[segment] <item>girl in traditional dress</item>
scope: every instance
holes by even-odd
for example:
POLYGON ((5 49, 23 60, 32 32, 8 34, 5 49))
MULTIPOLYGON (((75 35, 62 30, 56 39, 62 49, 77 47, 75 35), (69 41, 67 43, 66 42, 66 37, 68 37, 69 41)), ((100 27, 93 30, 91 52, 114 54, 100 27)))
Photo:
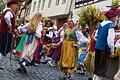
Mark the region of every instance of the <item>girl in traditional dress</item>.
POLYGON ((63 38, 63 42, 61 50, 61 54, 60 59, 59 66, 61 70, 62 71, 63 71, 65 79, 69 79, 73 78, 73 74, 79 65, 78 54, 78 42, 80 34, 79 32, 81 32, 79 30, 74 27, 74 23, 73 20, 69 19, 68 22, 68 26, 64 32, 63 34, 64 34, 63 38))
POLYGON ((78 72, 80 69, 80 73, 83 74, 85 73, 84 62, 85 58, 87 53, 88 41, 87 37, 83 35, 82 31, 81 34, 81 36, 79 38, 79 43, 78 41, 79 47, 79 52, 78 50, 79 54, 78 52, 79 56, 78 54, 79 58, 80 66, 78 69, 78 72))
POLYGON ((42 21, 41 23, 42 15, 40 13, 36 13, 33 17, 29 23, 28 27, 27 27, 29 31, 28 36, 27 36, 25 41, 24 44, 21 58, 19 64, 20 64, 20 68, 16 69, 19 71, 27 72, 25 68, 25 66, 33 65, 35 63, 39 63, 40 58, 40 54, 42 50, 41 37, 42 33, 41 35, 42 29, 42 21))
POLYGON ((41 61, 42 63, 46 63, 51 60, 49 57, 47 57, 49 53, 50 46, 53 40, 53 39, 55 36, 53 29, 52 25, 53 27, 53 23, 50 18, 46 24, 47 27, 48 28, 42 31, 43 35, 42 37, 43 45, 43 51, 41 55, 41 61))
POLYGON ((60 28, 57 32, 57 37, 55 37, 53 41, 52 46, 51 48, 48 56, 52 58, 52 60, 48 63, 51 64, 51 66, 56 66, 56 65, 60 59, 61 50, 62 44, 62 37, 63 35, 62 34, 65 29, 66 29, 67 25, 66 22, 63 26, 63 27, 60 28), (57 46, 56 47, 56 45, 57 45, 57 46))

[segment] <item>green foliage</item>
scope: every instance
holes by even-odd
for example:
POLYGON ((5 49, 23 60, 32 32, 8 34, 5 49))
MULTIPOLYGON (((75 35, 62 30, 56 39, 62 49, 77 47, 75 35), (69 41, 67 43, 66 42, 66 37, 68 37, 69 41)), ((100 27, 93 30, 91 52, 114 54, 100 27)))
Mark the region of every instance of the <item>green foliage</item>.
POLYGON ((112 0, 112 3, 113 7, 119 7, 120 1, 120 0, 112 0))
POLYGON ((89 27, 92 26, 96 26, 100 20, 104 19, 105 18, 102 13, 99 9, 92 5, 87 6, 84 10, 80 11, 79 11, 77 15, 80 17, 79 22, 80 20, 80 24, 82 27, 86 27, 85 26, 87 23, 89 27))
POLYGON ((7 4, 2 1, 0 1, 0 5, 1 3, 0 8, 0 14, 2 12, 6 5, 7 4))

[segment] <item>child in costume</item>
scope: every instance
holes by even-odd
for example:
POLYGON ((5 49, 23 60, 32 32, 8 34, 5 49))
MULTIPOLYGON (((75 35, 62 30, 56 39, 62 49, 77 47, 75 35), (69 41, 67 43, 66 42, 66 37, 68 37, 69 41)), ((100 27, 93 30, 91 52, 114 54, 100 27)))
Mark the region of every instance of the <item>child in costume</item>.
POLYGON ((80 69, 80 73, 84 73, 83 74, 85 73, 84 65, 84 61, 86 56, 86 52, 88 44, 88 40, 82 33, 81 31, 81 34, 79 42, 79 52, 78 50, 79 54, 78 57, 79 55, 80 68, 77 69, 80 69))
POLYGON ((49 57, 51 57, 53 59, 48 63, 51 64, 51 66, 56 66, 59 60, 60 60, 61 48, 62 47, 62 42, 61 41, 62 41, 62 37, 63 35, 62 35, 63 32, 66 28, 67 26, 66 22, 63 26, 63 27, 60 28, 59 30, 57 31, 57 37, 54 38, 52 45, 53 45, 53 47, 51 47, 50 51, 49 51, 49 57), (57 44, 58 46, 56 46, 57 44), (60 44, 59 43, 60 43, 60 44), (58 44, 59 44, 59 45, 58 44))
POLYGON ((54 37, 55 37, 55 35, 53 31, 53 26, 52 28, 53 24, 52 21, 49 19, 47 23, 46 22, 47 29, 42 31, 42 38, 43 46, 43 50, 41 56, 41 61, 42 63, 46 63, 50 60, 52 60, 48 57, 46 56, 48 56, 50 47, 54 37), (43 34, 43 32, 44 32, 44 33, 43 34))
POLYGON ((41 37, 42 33, 41 35, 42 29, 42 21, 41 23, 42 15, 40 13, 36 13, 28 24, 27 29, 28 27, 28 33, 29 31, 28 35, 25 40, 22 53, 21 57, 19 62, 20 66, 17 70, 20 71, 27 72, 25 67, 28 66, 36 64, 34 63, 39 63, 40 61, 40 54, 42 50, 42 44, 41 37))

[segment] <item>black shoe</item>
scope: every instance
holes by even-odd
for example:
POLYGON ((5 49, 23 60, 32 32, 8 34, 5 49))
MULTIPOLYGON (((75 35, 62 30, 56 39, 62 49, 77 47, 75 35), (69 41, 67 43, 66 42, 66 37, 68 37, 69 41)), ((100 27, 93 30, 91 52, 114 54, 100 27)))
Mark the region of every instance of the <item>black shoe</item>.
POLYGON ((17 71, 22 72, 22 68, 20 66, 18 69, 17 67, 17 71))
POLYGON ((92 80, 92 78, 88 78, 88 80, 92 80))
POLYGON ((20 66, 22 67, 17 68, 17 71, 27 73, 27 71, 25 67, 24 66, 20 66))
POLYGON ((24 73, 27 73, 27 71, 25 67, 26 66, 21 65, 22 68, 24 73))

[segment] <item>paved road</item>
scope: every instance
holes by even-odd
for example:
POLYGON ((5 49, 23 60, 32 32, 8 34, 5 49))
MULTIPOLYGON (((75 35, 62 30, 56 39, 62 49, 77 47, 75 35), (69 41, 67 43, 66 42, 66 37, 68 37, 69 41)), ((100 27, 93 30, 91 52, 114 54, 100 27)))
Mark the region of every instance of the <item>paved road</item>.
MULTIPOLYGON (((16 70, 18 66, 19 68, 18 61, 16 60, 12 60, 12 67, 10 64, 9 58, 8 56, 6 57, 1 60, 0 61, 0 66, 3 66, 4 68, 4 70, 0 69, 0 80, 62 80, 63 75, 62 72, 57 68, 59 67, 51 67, 47 64, 40 64, 39 66, 35 67, 36 66, 31 66, 27 68, 28 73, 27 74, 18 72, 16 70)), ((74 80, 83 80, 80 78, 82 78, 80 74, 74 74, 74 80)))
MULTIPOLYGON (((62 77, 63 79, 63 75, 62 73, 59 69, 58 67, 52 67, 47 64, 40 64, 39 66, 35 67, 36 66, 31 66, 27 68, 28 73, 27 74, 18 72, 16 69, 19 67, 18 60, 16 60, 12 59, 12 67, 10 64, 10 60, 8 55, 7 57, 0 59, 0 68, 1 66, 4 67, 4 70, 0 69, 0 80, 63 80, 62 77)), ((114 77, 112 76, 116 73, 118 64, 117 65, 118 61, 117 61, 116 63, 112 63, 109 67, 107 76, 112 77, 114 77)), ((74 76, 74 80, 86 80, 88 79, 83 79, 84 76, 85 78, 85 76, 75 73, 74 76)), ((112 79, 105 78, 102 80, 110 80, 112 79)))

